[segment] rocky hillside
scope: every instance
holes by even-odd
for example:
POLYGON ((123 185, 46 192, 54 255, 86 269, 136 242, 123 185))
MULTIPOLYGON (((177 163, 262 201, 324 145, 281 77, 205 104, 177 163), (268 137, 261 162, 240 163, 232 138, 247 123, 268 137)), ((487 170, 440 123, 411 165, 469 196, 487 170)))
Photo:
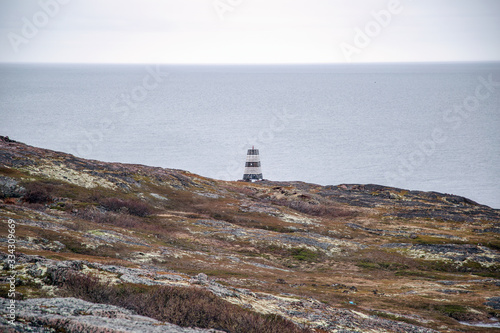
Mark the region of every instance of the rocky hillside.
POLYGON ((455 195, 406 190, 376 185, 351 185, 323 186, 298 182, 228 182, 205 178, 185 171, 81 159, 71 155, 33 147, 0 136, 0 234, 2 265, 0 287, 0 325, 8 332, 397 332, 491 332, 500 329, 500 211, 455 195), (15 288, 16 321, 11 325, 8 309, 15 288), (10 261, 8 244, 15 234, 15 262, 10 261))

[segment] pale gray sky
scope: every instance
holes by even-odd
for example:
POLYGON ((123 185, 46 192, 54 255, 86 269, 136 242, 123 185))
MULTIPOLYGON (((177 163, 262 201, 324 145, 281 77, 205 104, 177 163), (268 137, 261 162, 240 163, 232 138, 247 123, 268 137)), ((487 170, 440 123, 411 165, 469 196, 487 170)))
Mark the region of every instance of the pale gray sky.
POLYGON ((473 61, 500 61, 500 1, 495 0, 215 0, 0 0, 0 62, 78 62, 101 63, 332 63, 355 62, 473 61))

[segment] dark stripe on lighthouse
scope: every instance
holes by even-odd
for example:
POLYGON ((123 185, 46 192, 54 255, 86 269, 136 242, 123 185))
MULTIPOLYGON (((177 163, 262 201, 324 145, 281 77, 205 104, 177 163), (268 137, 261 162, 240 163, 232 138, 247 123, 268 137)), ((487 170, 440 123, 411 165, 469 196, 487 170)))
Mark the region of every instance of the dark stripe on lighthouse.
POLYGON ((259 150, 257 149, 249 149, 247 155, 259 155, 259 150))
POLYGON ((244 180, 258 180, 263 179, 263 178, 262 174, 244 174, 243 179, 244 180))

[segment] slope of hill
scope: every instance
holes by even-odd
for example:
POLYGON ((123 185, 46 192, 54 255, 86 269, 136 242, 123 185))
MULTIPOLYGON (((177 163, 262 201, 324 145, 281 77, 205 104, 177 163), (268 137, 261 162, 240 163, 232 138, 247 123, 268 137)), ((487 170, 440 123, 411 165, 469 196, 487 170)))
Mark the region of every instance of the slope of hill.
POLYGON ((186 171, 81 159, 68 154, 32 147, 0 136, 0 237, 3 268, 0 293, 0 325, 12 331, 124 332, 408 332, 487 332, 500 329, 500 211, 455 195, 405 190, 377 185, 353 185, 323 186, 298 182, 229 182, 205 178, 186 171), (15 289, 15 325, 9 324, 9 306, 11 289, 15 289), (8 246, 15 238, 15 263, 8 246))

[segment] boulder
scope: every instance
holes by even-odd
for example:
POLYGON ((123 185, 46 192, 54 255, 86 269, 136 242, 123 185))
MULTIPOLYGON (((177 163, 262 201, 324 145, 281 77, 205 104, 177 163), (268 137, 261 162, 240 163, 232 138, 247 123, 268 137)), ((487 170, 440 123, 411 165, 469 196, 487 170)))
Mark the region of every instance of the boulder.
POLYGON ((0 198, 6 198, 21 197, 25 194, 26 190, 24 187, 18 185, 18 183, 15 179, 8 177, 4 176, 0 176, 0 198))

